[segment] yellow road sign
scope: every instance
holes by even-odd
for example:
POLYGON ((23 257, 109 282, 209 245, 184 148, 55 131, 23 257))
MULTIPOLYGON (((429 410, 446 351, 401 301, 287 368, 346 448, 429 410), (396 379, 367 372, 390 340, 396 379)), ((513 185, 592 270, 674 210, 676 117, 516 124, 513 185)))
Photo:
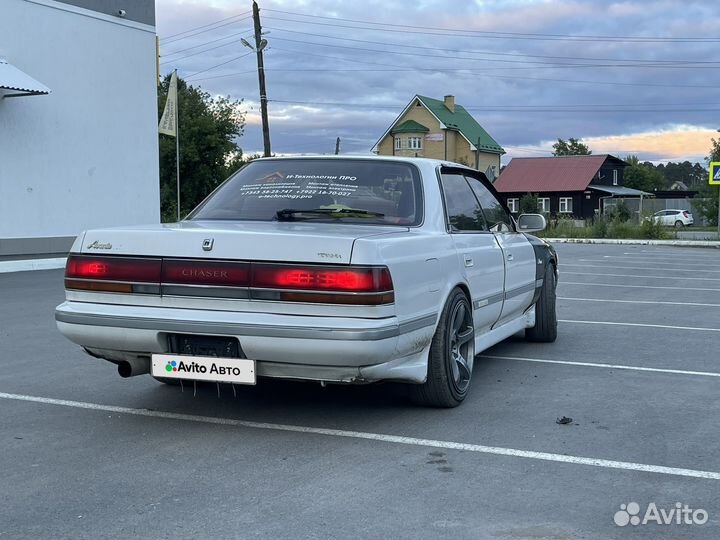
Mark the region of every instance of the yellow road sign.
POLYGON ((714 185, 720 185, 720 162, 711 162, 710 165, 709 184, 714 185))

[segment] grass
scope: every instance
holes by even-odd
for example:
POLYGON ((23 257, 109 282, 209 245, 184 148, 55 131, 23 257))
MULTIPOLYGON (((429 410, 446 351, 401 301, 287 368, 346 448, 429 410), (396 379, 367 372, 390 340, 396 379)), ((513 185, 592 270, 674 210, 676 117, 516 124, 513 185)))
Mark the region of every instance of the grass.
POLYGON ((660 225, 649 220, 637 225, 626 221, 611 220, 601 216, 593 219, 591 225, 584 227, 576 227, 571 219, 560 219, 538 235, 549 238, 598 238, 621 239, 668 239, 675 238, 674 231, 670 231, 660 225))

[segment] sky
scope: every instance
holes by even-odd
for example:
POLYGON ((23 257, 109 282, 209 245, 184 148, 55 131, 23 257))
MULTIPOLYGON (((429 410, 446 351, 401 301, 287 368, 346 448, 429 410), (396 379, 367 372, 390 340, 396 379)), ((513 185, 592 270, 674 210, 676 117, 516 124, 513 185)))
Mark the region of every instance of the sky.
MULTIPOLYGON (((336 138, 341 138, 341 153, 366 154, 416 94, 437 98, 452 94, 506 150, 503 163, 514 157, 550 156, 556 138, 579 138, 596 154, 637 155, 641 161, 704 161, 720 126, 720 79, 718 3, 714 0, 604 2, 600 0, 416 0, 412 1, 260 0, 260 18, 267 45, 264 54, 272 151, 278 154, 333 154, 336 138)), ((242 37, 254 44, 250 0, 155 0, 163 75, 177 68, 180 76, 214 95, 228 95, 241 100, 247 123, 240 144, 246 154, 262 152, 256 55, 239 41, 242 37)))

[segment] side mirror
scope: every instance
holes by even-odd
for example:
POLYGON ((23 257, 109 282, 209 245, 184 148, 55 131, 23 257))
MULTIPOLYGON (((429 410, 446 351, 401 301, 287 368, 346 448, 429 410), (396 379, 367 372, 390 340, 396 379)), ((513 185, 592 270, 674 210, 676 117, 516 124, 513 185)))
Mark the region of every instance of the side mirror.
POLYGON ((545 217, 541 214, 521 214, 517 220, 518 229, 522 232, 527 232, 542 231, 548 226, 545 217))

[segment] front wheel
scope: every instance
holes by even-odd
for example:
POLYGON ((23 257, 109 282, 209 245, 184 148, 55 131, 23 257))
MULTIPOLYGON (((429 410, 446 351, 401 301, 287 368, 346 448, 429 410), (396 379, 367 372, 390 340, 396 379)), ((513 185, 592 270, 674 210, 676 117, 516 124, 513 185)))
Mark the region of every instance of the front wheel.
POLYGON ((414 387, 414 398, 419 404, 436 407, 456 407, 464 400, 468 392, 472 375, 475 351, 474 342, 474 330, 471 306, 465 294, 459 289, 454 289, 448 299, 441 315, 439 323, 432 341, 429 355, 427 379, 425 383, 414 387))
POLYGON ((554 269, 552 264, 548 263, 546 267, 544 277, 542 289, 538 300, 535 307, 536 313, 536 322, 534 327, 525 330, 526 340, 534 342, 554 342, 557 337, 556 293, 556 279, 554 269))

